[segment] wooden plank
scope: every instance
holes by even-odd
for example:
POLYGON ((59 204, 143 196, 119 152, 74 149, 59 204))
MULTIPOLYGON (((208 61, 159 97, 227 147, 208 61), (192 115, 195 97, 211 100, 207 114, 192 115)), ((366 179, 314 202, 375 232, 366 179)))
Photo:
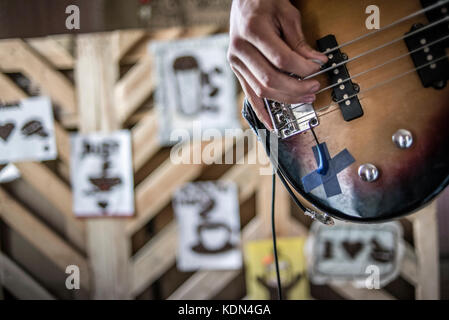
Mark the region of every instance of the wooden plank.
POLYGON ((119 31, 119 46, 118 50, 114 52, 115 56, 114 55, 114 59, 118 64, 120 61, 130 49, 146 35, 146 31, 142 29, 133 29, 131 30, 125 30, 119 31))
POLYGON ((89 289, 89 279, 87 263, 85 259, 69 245, 48 227, 37 219, 21 205, 14 200, 0 187, 0 217, 9 227, 14 229, 19 234, 30 243, 39 251, 46 256, 61 270, 65 271, 68 265, 77 265, 80 269, 83 275, 80 280, 83 288, 89 289))
MULTIPOLYGON (((272 187, 272 175, 262 175, 260 178, 260 184, 256 195, 257 207, 257 214, 263 222, 262 233, 267 237, 271 235, 272 231, 271 227, 272 223, 271 218, 271 209, 272 187)), ((291 226, 290 203, 290 196, 278 177, 276 177, 275 204, 276 228, 276 234, 280 236, 280 237, 289 235, 291 226)))
MULTIPOLYGON (((75 77, 76 77, 80 118, 80 132, 85 133, 100 131, 107 132, 121 129, 116 112, 116 106, 112 92, 118 76, 118 65, 114 59, 118 55, 114 50, 120 47, 115 41, 119 40, 115 33, 110 34, 80 35, 77 39, 77 60, 75 77)), ((123 220, 103 218, 87 220, 87 247, 91 265, 93 285, 94 289, 91 294, 94 299, 126 299, 130 298, 129 273, 128 267, 130 252, 130 243, 125 232, 123 220)))
POLYGON ((418 274, 417 258, 416 254, 413 249, 409 244, 405 243, 404 246, 404 254, 403 259, 401 264, 401 268, 400 272, 402 277, 406 280, 413 285, 417 286, 418 274))
POLYGON ((121 80, 117 82, 114 89, 116 102, 117 114, 122 124, 130 115, 135 112, 138 107, 149 97, 154 90, 155 86, 153 76, 152 78, 153 59, 149 54, 141 58, 138 63, 129 70, 121 80))
POLYGON ((416 299, 421 300, 438 300, 440 296, 439 279, 439 253, 437 221, 436 200, 429 205, 417 213, 414 219, 413 229, 416 254, 418 261, 417 283, 416 290, 416 299))
MULTIPOLYGON (((2 267, 2 260, 1 256, 2 252, 2 241, 1 232, 2 227, 0 225, 0 300, 4 300, 4 289, 3 291, 4 284, 3 286, 4 280, 4 267, 2 267)), ((0 164, 0 173, 3 168, 2 164, 1 166, 0 164)))
POLYGON ((53 68, 58 69, 62 69, 66 70, 69 69, 73 69, 74 65, 74 59, 67 49, 60 44, 54 37, 45 37, 43 38, 33 38, 26 40, 30 47, 36 51, 42 56, 49 62, 50 62, 53 68))
POLYGON ((176 254, 178 243, 178 235, 176 222, 172 221, 140 250, 131 260, 131 266, 132 287, 131 294, 134 298, 161 276, 168 268, 174 264, 176 258, 176 254))
POLYGON ((27 95, 10 79, 7 76, 0 72, 0 100, 3 102, 14 102, 27 97, 27 95))
POLYGON ((158 124, 157 114, 155 110, 151 110, 149 114, 144 117, 132 130, 133 154, 133 163, 134 171, 136 172, 143 167, 143 166, 160 148, 158 133, 158 124))
POLYGON ((5 255, 0 252, 0 286, 4 286, 15 297, 21 300, 55 300, 54 296, 52 295, 23 270, 5 255))
POLYGON ((59 159, 63 161, 66 165, 70 165, 70 139, 69 135, 65 130, 59 123, 55 121, 54 123, 55 137, 57 146, 58 154, 59 159))
POLYGON ((16 166, 20 171, 23 179, 42 195, 42 196, 60 212, 63 214, 65 222, 65 234, 69 240, 84 251, 86 247, 85 230, 85 226, 83 222, 75 218, 72 212, 72 194, 70 189, 49 169, 42 164, 29 162, 30 163, 17 163, 16 166))
POLYGON ((53 68, 43 59, 37 54, 23 41, 18 39, 6 40, 0 41, 0 68, 6 71, 11 70, 13 65, 16 69, 18 65, 22 73, 32 81, 36 83, 42 88, 43 92, 49 95, 57 104, 61 106, 64 112, 71 115, 76 114, 75 96, 75 92, 73 87, 69 80, 61 73, 53 68))

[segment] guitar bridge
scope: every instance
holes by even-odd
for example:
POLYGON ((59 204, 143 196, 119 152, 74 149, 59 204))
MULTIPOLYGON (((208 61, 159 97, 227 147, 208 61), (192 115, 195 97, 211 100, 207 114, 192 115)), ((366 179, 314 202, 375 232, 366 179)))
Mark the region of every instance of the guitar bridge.
POLYGON ((312 127, 315 127, 319 124, 317 116, 312 104, 305 103, 295 104, 287 104, 269 100, 265 100, 267 105, 268 112, 271 118, 274 130, 280 139, 285 139, 308 130, 312 127))

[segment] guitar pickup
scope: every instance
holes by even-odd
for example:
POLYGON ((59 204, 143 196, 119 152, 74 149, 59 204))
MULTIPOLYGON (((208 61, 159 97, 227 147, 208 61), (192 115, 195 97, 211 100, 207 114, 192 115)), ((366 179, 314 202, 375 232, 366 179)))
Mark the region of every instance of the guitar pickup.
MULTIPOLYGON (((443 58, 446 54, 446 50, 449 46, 449 40, 447 31, 449 26, 447 21, 421 31, 417 31, 425 26, 422 24, 415 24, 407 34, 414 32, 414 34, 408 36, 404 39, 408 49, 411 53, 411 57, 416 68, 418 68, 417 73, 424 88, 432 87, 435 89, 443 89, 446 85, 449 78, 449 58, 443 58), (434 63, 431 62, 437 59, 434 63), (425 67, 420 67, 425 65, 425 67)), ((433 23, 441 21, 449 16, 449 5, 448 4, 429 11, 426 14, 429 21, 433 23)), ((438 1, 432 0, 421 0, 423 8, 434 4, 438 1)))
POLYGON ((320 51, 327 55, 328 59, 328 63, 322 67, 326 69, 333 68, 327 72, 331 85, 335 85, 332 95, 333 100, 338 103, 344 119, 346 121, 350 121, 360 117, 364 114, 359 100, 357 95, 359 92, 360 88, 350 80, 350 76, 345 64, 337 66, 347 60, 347 56, 338 49, 332 51, 330 50, 338 46, 338 44, 334 35, 329 35, 325 37, 317 40, 317 46, 320 51), (336 84, 340 83, 340 85, 336 85, 336 84))
POLYGON ((265 100, 268 104, 267 109, 272 121, 273 127, 279 138, 285 139, 308 130, 312 127, 316 126, 319 124, 317 116, 312 104, 305 103, 295 104, 287 104, 269 100, 265 100))

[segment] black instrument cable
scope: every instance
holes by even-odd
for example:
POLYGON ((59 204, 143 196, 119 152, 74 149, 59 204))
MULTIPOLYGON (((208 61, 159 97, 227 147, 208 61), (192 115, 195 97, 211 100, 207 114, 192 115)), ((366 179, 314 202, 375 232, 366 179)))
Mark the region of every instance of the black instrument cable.
POLYGON ((272 180, 272 196, 271 211, 272 229, 273 247, 275 262, 277 280, 278 290, 278 296, 279 300, 282 300, 282 290, 280 276, 279 263, 278 259, 277 244, 276 240, 275 219, 275 199, 276 173, 277 172, 273 171, 272 180))

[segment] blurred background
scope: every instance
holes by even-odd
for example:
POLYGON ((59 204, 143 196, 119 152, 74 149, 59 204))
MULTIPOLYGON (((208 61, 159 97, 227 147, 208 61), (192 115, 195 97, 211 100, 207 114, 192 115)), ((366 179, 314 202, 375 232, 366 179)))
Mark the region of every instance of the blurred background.
MULTIPOLYGON (((0 299, 271 299, 274 282, 270 216, 271 176, 259 174, 267 163, 246 123, 240 116, 243 94, 226 61, 228 22, 231 0, 164 0, 26 1, 0 0, 0 134, 2 146, 0 160, 0 299), (25 102, 41 96, 50 97, 51 122, 48 133, 40 136, 54 141, 58 154, 50 159, 36 154, 20 157, 25 145, 8 139, 15 133, 11 122, 30 115, 25 102), (237 130, 229 141, 218 134, 218 139, 179 139, 172 136, 178 128, 192 136, 195 124, 223 133, 225 129, 237 130), (188 150, 210 153, 213 146, 212 165, 203 161, 176 163, 172 157, 181 144, 188 150), (78 160, 75 136, 85 138, 81 149, 102 155, 87 166, 78 160), (118 153, 114 154, 104 139, 114 141, 113 132, 126 132, 118 153), (126 213, 118 209, 125 196, 121 192, 133 194, 126 213), (94 192, 88 193, 81 184, 89 179, 94 192), (243 145, 243 155, 235 149, 243 145), (79 11, 79 30, 77 24, 77 7, 79 11), (99 131, 105 136, 93 138, 99 131), (12 111, 11 105, 23 110, 12 111), (92 180, 95 173, 101 180, 92 180)), ((278 180, 276 203, 283 283, 290 299, 449 299, 449 191, 443 193, 434 204, 411 216, 398 220, 402 238, 395 243, 379 241, 395 256, 384 265, 390 276, 380 289, 357 288, 353 283, 354 274, 335 280, 331 272, 322 281, 314 281, 315 256, 326 255, 326 243, 333 240, 330 230, 326 239, 318 237, 310 220, 294 204, 278 180)), ((347 250, 345 261, 334 260, 336 269, 353 264, 363 272, 366 262, 357 259, 357 251, 347 250)), ((361 252, 367 244, 352 237, 361 252)), ((351 226, 354 235, 364 227, 351 226)), ((45 126, 34 130, 39 134, 45 126)))

